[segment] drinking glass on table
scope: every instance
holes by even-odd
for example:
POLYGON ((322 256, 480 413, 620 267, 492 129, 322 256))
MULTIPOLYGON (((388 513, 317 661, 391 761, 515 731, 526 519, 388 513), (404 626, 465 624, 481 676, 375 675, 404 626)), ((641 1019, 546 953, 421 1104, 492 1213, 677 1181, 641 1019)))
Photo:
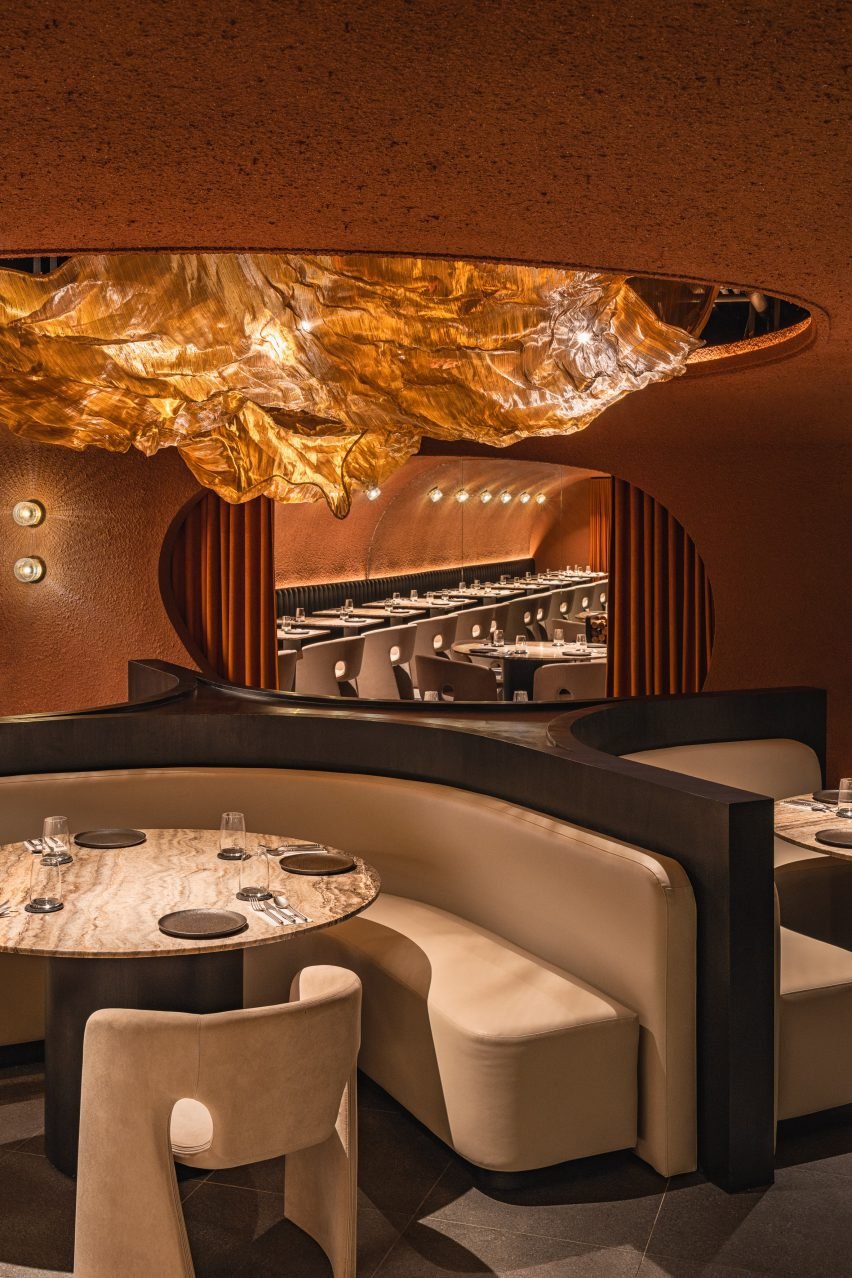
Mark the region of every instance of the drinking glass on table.
POLYGON ((493 633, 493 639, 494 645, 498 648, 502 648, 504 645, 504 632, 498 628, 493 633))
POLYGON ((521 653, 526 652, 526 647, 527 639, 525 634, 516 635, 515 644, 516 649, 521 653))
POLYGON ((563 629, 558 627, 553 629, 553 643, 554 647, 563 647, 565 642, 563 629))
POLYGON ((354 610, 354 601, 350 598, 344 599, 344 611, 350 616, 354 610))
POLYGON ((435 702, 439 701, 439 694, 437 690, 426 690, 423 695, 423 700, 427 702, 435 702))
POLYGON ((417 602, 419 598, 419 594, 417 589, 412 589, 410 592, 410 600, 413 602, 417 602))
POLYGON ((239 886, 236 895, 241 901, 266 900, 271 898, 270 883, 270 857, 265 848, 259 846, 252 852, 246 852, 239 865, 239 886))
POLYGON ((222 814, 220 828, 220 850, 218 854, 218 859, 240 861, 244 858, 246 851, 246 831, 244 814, 237 812, 226 812, 222 814))
POLYGON ((518 703, 525 703, 529 701, 529 697, 527 691, 523 690, 516 690, 513 695, 513 702, 518 703))
POLYGON ((54 864, 59 865, 69 864, 73 862, 73 858, 70 853, 70 834, 68 818, 64 816, 53 816, 45 818, 43 825, 43 837, 45 848, 45 855, 51 858, 54 864))
POLYGON ((843 819, 852 819, 852 777, 841 778, 839 783, 837 816, 843 819))
POLYGON ((284 633, 289 633, 292 628, 293 620, 292 616, 284 615, 282 618, 282 629, 284 633))
POLYGON ((466 587, 465 585, 465 581, 464 580, 460 580, 458 584, 458 587, 459 591, 464 591, 466 587))
POLYGON ((55 912, 63 908, 62 891, 62 874, 61 867, 55 857, 49 855, 44 857, 34 856, 31 860, 30 879, 28 901, 25 907, 25 912, 36 914, 55 912))
POLYGON ((305 610, 302 606, 301 608, 296 608, 295 613, 295 617, 297 625, 302 625, 305 621, 305 610))

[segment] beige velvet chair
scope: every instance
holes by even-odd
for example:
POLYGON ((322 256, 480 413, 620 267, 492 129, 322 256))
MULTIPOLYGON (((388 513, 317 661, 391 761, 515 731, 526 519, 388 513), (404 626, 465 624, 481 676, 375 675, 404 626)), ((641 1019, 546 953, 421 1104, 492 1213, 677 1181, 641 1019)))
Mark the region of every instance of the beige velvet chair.
POLYGON ((417 683, 422 695, 429 691, 437 691, 441 700, 456 701, 496 701, 500 699, 496 676, 493 671, 483 666, 446 660, 439 657, 417 657, 415 661, 417 683))
MULTIPOLYGON (((490 633, 494 610, 493 606, 485 606, 467 610, 457 615, 455 642, 459 643, 480 641, 487 640, 490 633)), ((463 662, 468 660, 463 654, 452 653, 453 659, 463 662)))
POLYGON ((542 701, 604 697, 606 692, 606 660, 597 661, 556 663, 548 664, 535 671, 533 682, 533 700, 542 701))
POLYGON ((365 637, 351 637, 313 644, 302 650, 302 657, 296 668, 295 691, 307 695, 346 696, 352 697, 356 695, 356 683, 361 667, 365 637))
POLYGON ((360 1038, 361 985, 353 972, 322 965, 302 970, 294 980, 289 1004, 208 1015, 110 1009, 97 1012, 88 1020, 85 1036, 75 1246, 75 1278, 193 1278, 194 1270, 178 1195, 173 1159, 200 1168, 225 1168, 287 1155, 284 1201, 285 1215, 318 1242, 329 1258, 334 1278, 355 1278, 357 1163, 355 1070, 360 1038))
POLYGON ((455 637, 458 618, 457 614, 449 614, 444 616, 426 619, 412 624, 412 628, 415 632, 413 657, 424 656, 447 656, 455 637))
POLYGON ((357 682, 358 696, 372 699, 413 700, 412 682, 409 667, 414 651, 416 633, 412 624, 371 631, 363 637, 363 655, 357 682))
POLYGON ((278 691, 292 691, 294 686, 296 666, 300 656, 299 650, 294 649, 278 653, 278 691))

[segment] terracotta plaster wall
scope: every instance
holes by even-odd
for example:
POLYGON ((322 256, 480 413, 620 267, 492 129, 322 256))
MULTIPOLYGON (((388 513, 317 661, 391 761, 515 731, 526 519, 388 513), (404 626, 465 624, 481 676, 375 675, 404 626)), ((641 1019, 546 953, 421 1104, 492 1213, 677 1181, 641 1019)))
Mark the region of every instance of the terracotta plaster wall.
POLYGON ((531 555, 561 520, 565 495, 589 473, 552 465, 494 459, 443 461, 419 457, 412 459, 385 484, 380 497, 373 502, 357 493, 349 518, 338 522, 323 503, 276 508, 276 583, 281 586, 326 581, 366 578, 466 563, 494 562, 531 555), (547 496, 541 507, 532 499, 525 507, 517 501, 518 494, 523 491, 547 496), (464 486, 471 496, 463 505, 453 497, 464 486), (504 505, 496 497, 503 488, 512 493, 512 501, 504 505), (427 494, 437 486, 444 495, 434 504, 427 494), (493 493, 492 502, 483 505, 479 496, 484 489, 493 493))
POLYGON ((584 565, 590 562, 591 556, 589 528, 590 517, 591 479, 585 479, 563 490, 560 517, 552 523, 535 552, 537 564, 543 568, 560 567, 570 563, 584 565))
POLYGON ((150 460, 135 452, 117 456, 94 450, 79 454, 63 448, 26 444, 0 428, 0 715, 70 710, 127 700, 127 659, 143 655, 192 665, 164 610, 158 588, 158 564, 163 537, 174 515, 198 487, 176 452, 170 450, 150 460), (23 498, 38 498, 48 511, 44 523, 35 529, 19 528, 10 517, 13 504, 23 498), (23 555, 40 555, 48 566, 45 578, 36 585, 19 584, 11 573, 14 560, 23 555))

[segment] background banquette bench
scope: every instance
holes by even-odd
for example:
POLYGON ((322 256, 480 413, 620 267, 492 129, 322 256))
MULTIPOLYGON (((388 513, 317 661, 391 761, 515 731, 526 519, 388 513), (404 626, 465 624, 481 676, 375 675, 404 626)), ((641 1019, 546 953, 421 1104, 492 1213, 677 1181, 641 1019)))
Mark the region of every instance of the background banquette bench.
MULTIPOLYGON (((75 829, 104 825, 217 827, 222 809, 244 810, 249 828, 312 837, 362 855, 380 870, 384 892, 370 912, 327 932, 327 945, 360 972, 365 985, 363 1068, 474 1164, 508 1172, 629 1145, 665 1175, 690 1170, 696 1163, 695 1072, 695 905, 683 868, 663 857, 499 800, 445 786, 378 776, 277 769, 173 768, 0 778, 0 839, 5 842, 31 836, 47 813, 64 812, 75 829)), ((40 962, 0 955, 0 981, 15 993, 1 1008, 0 1041, 17 1042, 39 1038, 40 962)), ((308 946, 287 942, 245 953, 245 1000, 250 1005, 279 1000, 285 993, 293 967, 314 959, 308 946)))

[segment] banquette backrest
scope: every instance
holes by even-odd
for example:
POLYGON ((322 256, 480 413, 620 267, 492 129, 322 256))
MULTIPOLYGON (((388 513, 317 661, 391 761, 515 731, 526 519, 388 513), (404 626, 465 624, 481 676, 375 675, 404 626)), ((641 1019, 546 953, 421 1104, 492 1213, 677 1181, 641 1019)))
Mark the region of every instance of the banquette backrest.
MULTIPOLYGON (((382 776, 276 769, 166 768, 0 778, 0 842, 30 838, 46 814, 67 814, 73 829, 112 826, 217 828, 223 809, 244 811, 249 829, 311 837, 365 857, 378 868, 386 892, 420 900, 463 917, 590 983, 636 1011, 640 1021, 640 1154, 656 1167, 680 1171, 695 1166, 695 902, 687 876, 675 861, 503 801, 450 787, 382 776)), ((251 984, 255 951, 247 951, 247 986, 251 984)))
POLYGON ((755 740, 723 741, 680 745, 628 754, 623 757, 659 768, 768 796, 777 800, 817 790, 823 785, 819 760, 814 751, 802 742, 781 738, 755 740))

